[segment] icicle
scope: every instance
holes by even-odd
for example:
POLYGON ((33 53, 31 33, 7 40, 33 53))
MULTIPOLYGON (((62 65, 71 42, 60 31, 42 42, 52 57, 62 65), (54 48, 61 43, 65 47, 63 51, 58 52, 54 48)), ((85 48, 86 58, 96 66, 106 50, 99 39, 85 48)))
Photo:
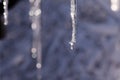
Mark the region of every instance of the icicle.
POLYGON ((29 14, 31 19, 32 25, 31 23, 31 27, 33 31, 33 42, 31 52, 32 52, 32 56, 33 58, 37 58, 36 69, 37 67, 37 80, 41 80, 41 70, 42 64, 41 66, 41 61, 42 57, 41 59, 42 52, 41 47, 41 25, 40 21, 41 23, 40 17, 41 19, 41 9, 40 8, 41 0, 29 0, 29 1, 31 4, 31 8, 29 14))
POLYGON ((3 0, 3 4, 4 14, 3 12, 4 18, 4 25, 7 25, 8 23, 8 0, 3 0))
POLYGON ((74 45, 76 42, 76 21, 75 17, 76 19, 77 9, 77 5, 75 4, 77 4, 75 0, 71 0, 71 6, 69 7, 71 7, 70 11, 71 9, 70 16, 71 14, 72 24, 72 38, 70 42, 69 42, 71 46, 71 50, 73 50, 74 45))

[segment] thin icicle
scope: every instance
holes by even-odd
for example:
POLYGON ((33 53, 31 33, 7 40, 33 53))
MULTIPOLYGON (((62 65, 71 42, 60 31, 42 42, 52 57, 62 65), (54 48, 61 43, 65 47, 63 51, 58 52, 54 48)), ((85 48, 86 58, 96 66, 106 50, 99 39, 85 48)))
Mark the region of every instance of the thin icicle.
POLYGON ((72 24, 72 38, 70 42, 69 42, 71 46, 71 50, 73 50, 73 48, 76 42, 76 21, 77 9, 76 0, 71 0, 71 6, 69 7, 71 7, 70 11, 71 9, 70 16, 71 14, 72 24))
POLYGON ((41 46, 42 48, 41 43, 41 19, 40 21, 41 15, 41 7, 40 9, 41 0, 29 0, 31 4, 31 8, 29 14, 31 19, 32 25, 31 23, 31 27, 33 31, 33 42, 31 52, 32 52, 32 56, 33 58, 37 58, 36 69, 37 67, 37 80, 41 80, 41 70, 42 64, 41 66, 42 63, 41 62, 42 56, 41 58, 42 53, 41 46))
POLYGON ((8 23, 8 0, 3 0, 3 4, 4 14, 3 12, 4 18, 4 25, 7 25, 8 23))

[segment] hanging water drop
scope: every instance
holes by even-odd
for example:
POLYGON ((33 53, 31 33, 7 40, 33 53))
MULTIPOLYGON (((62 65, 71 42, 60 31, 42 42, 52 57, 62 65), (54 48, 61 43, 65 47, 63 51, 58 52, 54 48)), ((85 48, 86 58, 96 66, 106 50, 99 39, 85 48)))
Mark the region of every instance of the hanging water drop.
POLYGON ((39 70, 41 67, 41 63, 37 63, 36 66, 39 70))
POLYGON ((41 0, 29 0, 29 1, 31 5, 30 11, 29 14, 31 21, 31 27, 33 31, 33 41, 31 50, 32 54, 32 57, 37 59, 36 65, 37 71, 37 80, 41 80, 41 68, 42 64, 41 66, 42 62, 41 64, 42 56, 41 58, 42 53, 41 46, 42 48, 41 43, 41 19, 40 21, 41 15, 41 7, 40 9, 41 0))
POLYGON ((77 11, 77 7, 76 3, 77 5, 76 0, 71 0, 71 4, 70 9, 71 12, 70 12, 72 23, 72 38, 70 42, 69 42, 71 46, 71 49, 72 51, 76 42, 76 19, 77 11))
POLYGON ((4 20, 4 25, 7 25, 8 23, 8 0, 3 0, 3 4, 4 14, 3 12, 4 20))

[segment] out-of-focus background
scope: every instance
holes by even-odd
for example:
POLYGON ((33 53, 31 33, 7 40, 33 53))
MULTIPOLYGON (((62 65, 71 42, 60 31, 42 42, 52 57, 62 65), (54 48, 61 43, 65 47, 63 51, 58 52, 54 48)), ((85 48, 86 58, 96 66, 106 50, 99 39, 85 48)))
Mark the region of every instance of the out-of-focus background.
MULTIPOLYGON (((74 50, 70 50, 70 47, 69 42, 71 39, 71 32, 72 30, 70 12, 70 0, 42 0, 41 9, 42 7, 42 19, 41 17, 42 25, 42 31, 41 29, 42 35, 41 34, 42 40, 42 68, 41 72, 42 78, 41 80, 120 80, 120 25, 120 0, 77 0, 77 22, 76 31, 77 29, 76 38, 76 42, 74 50)), ((6 26, 7 32, 7 37, 3 40, 0 41, 0 80, 37 80, 36 58, 34 60, 31 56, 32 35, 32 31, 30 25, 31 24, 28 13, 30 9, 30 5, 28 0, 20 0, 18 4, 17 4, 10 10, 9 11, 9 18, 8 16, 9 23, 7 27, 6 26)))

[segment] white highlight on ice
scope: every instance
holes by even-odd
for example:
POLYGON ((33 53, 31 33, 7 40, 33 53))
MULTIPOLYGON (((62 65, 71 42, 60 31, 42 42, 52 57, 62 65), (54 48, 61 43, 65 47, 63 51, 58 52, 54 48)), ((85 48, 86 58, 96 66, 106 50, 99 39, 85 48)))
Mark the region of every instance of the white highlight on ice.
POLYGON ((8 23, 8 0, 3 0, 3 4, 4 14, 3 12, 4 20, 4 25, 7 25, 8 23))
POLYGON ((119 0, 111 0, 111 9, 114 11, 118 11, 119 9, 119 0))
POLYGON ((72 21, 72 38, 70 42, 69 42, 71 46, 71 50, 73 50, 73 48, 76 42, 76 21, 77 9, 76 0, 71 0, 71 7, 70 11, 72 11, 70 13, 72 21))

